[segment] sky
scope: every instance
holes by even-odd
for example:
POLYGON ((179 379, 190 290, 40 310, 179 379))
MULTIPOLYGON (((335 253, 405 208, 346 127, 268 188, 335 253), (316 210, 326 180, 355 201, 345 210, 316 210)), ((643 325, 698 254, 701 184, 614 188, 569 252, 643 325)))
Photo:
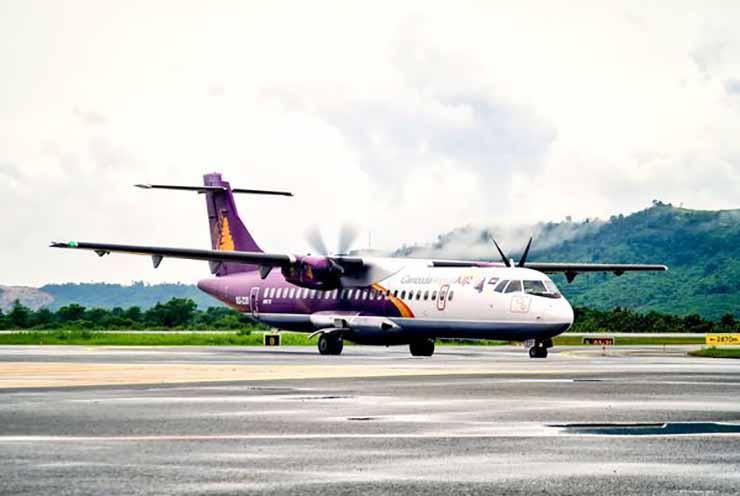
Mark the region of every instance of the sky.
POLYGON ((33 285, 70 281, 193 281, 209 275, 206 263, 166 260, 155 272, 148 258, 116 255, 99 260, 92 254, 48 249, 51 240, 75 240, 208 248, 209 239, 203 198, 191 193, 138 190, 133 183, 201 184, 203 173, 219 171, 236 187, 291 190, 295 198, 240 196, 237 200, 243 220, 266 252, 306 253, 305 229, 319 225, 331 247, 341 224, 351 223, 362 233, 356 245, 383 249, 435 240, 437 235, 464 225, 488 226, 602 217, 644 209, 655 199, 697 209, 740 208, 740 3, 735 1, 428 2, 73 1, 0 0, 0 206, 0 284, 33 285))

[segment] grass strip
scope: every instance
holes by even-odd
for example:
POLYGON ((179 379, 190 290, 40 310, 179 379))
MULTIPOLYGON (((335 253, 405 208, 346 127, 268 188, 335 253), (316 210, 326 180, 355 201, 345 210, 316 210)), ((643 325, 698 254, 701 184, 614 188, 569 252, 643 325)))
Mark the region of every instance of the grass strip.
MULTIPOLYGON (((615 338, 616 346, 653 345, 678 345, 701 344, 705 343, 705 337, 651 337, 621 337, 615 338)), ((555 346, 565 346, 582 345, 582 337, 578 336, 572 336, 563 335, 556 337, 553 341, 555 346)), ((583 345, 586 346, 598 346, 596 345, 583 345)))
MULTIPOLYGON (((129 346, 255 346, 263 344, 263 333, 241 333, 169 333, 165 332, 152 334, 128 333, 104 333, 92 331, 57 331, 55 332, 22 332, 7 334, 0 334, 0 345, 83 345, 87 346, 102 345, 129 346)), ((290 345, 311 345, 316 340, 309 341, 306 334, 282 333, 281 344, 290 345)))
MULTIPOLYGON (((82 345, 91 346, 98 345, 121 346, 263 346, 263 332, 243 333, 226 332, 222 333, 171 333, 166 331, 149 334, 122 332, 107 333, 92 331, 69 330, 67 331, 22 331, 6 334, 0 334, 0 345, 82 345)), ((704 344, 704 337, 621 337, 616 339, 616 345, 669 345, 704 344)), ((316 346, 317 338, 309 339, 306 333, 281 332, 281 346, 316 346)), ((508 342, 495 340, 470 340, 446 339, 437 341, 440 346, 495 346, 509 344, 508 342)), ((554 339, 554 346, 570 346, 582 344, 581 337, 563 335, 554 339)))
POLYGON ((698 357, 719 358, 733 358, 740 359, 740 348, 721 348, 712 347, 706 348, 689 352, 689 355, 698 357))

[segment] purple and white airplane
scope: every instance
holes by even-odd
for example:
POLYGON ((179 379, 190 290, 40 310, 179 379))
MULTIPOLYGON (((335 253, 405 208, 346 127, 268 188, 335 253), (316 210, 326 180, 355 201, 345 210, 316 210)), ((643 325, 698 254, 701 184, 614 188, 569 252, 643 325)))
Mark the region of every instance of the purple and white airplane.
POLYGON ((167 257, 209 261, 212 277, 198 282, 199 288, 238 311, 250 314, 256 320, 280 329, 311 333, 317 337, 320 354, 341 354, 344 339, 361 344, 386 345, 409 345, 411 356, 432 356, 436 338, 490 339, 528 342, 530 358, 545 358, 553 337, 566 331, 573 323, 573 310, 546 273, 564 273, 569 283, 580 272, 611 272, 619 276, 628 271, 666 271, 665 265, 544 263, 526 261, 531 239, 518 263, 514 264, 492 240, 503 262, 398 258, 339 255, 300 255, 265 253, 254 240, 238 215, 233 194, 238 193, 292 196, 286 192, 231 188, 218 173, 204 175, 204 186, 136 185, 143 188, 194 191, 205 195, 212 243, 212 250, 125 245, 83 242, 53 242, 51 246, 57 248, 92 250, 100 256, 117 252, 151 256, 155 268, 167 257))

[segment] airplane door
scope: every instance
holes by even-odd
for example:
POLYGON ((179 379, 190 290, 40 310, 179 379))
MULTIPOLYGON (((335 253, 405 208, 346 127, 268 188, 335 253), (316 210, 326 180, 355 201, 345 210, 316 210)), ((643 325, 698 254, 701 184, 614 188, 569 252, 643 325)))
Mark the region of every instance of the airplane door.
POLYGON ((252 315, 256 318, 259 314, 258 302, 259 292, 259 287, 252 287, 250 294, 250 307, 252 315))
POLYGON ((438 294, 437 305, 437 310, 441 311, 445 310, 447 298, 447 296, 449 289, 449 285, 445 284, 440 289, 438 294))

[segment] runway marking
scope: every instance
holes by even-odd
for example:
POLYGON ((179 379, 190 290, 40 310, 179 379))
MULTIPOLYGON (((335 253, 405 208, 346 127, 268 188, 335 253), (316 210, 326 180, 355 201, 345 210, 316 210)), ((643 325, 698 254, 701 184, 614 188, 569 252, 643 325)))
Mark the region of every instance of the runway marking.
POLYGON ((278 365, 236 364, 130 363, 14 362, 0 362, 0 388, 40 388, 74 386, 163 384, 204 382, 214 382, 319 379, 324 378, 354 378, 420 376, 478 375, 504 375, 508 374, 527 375, 577 374, 588 372, 584 369, 565 368, 552 364, 542 364, 537 368, 528 367, 529 363, 521 363, 522 367, 502 368, 495 363, 482 367, 478 364, 467 365, 463 362, 438 364, 431 362, 410 361, 403 363, 378 363, 343 365, 335 363, 331 365, 317 364, 278 365))
MULTIPOLYGON (((569 432, 565 428, 549 427, 526 429, 521 432, 512 432, 510 428, 504 429, 497 433, 470 433, 458 432, 436 433, 350 433, 330 434, 326 433, 306 434, 289 434, 271 435, 261 434, 185 435, 93 436, 59 436, 37 435, 18 435, 0 436, 0 443, 16 443, 20 442, 43 443, 56 442, 60 443, 145 442, 180 442, 203 441, 295 440, 360 439, 442 439, 446 438, 485 439, 494 439, 504 437, 582 437, 585 434, 569 432)), ((731 437, 740 437, 740 433, 730 432, 713 432, 709 433, 651 434, 640 435, 641 438, 694 437, 708 436, 731 437)), ((596 433, 587 435, 591 438, 598 437, 612 438, 617 437, 635 437, 630 434, 607 434, 596 433)))

